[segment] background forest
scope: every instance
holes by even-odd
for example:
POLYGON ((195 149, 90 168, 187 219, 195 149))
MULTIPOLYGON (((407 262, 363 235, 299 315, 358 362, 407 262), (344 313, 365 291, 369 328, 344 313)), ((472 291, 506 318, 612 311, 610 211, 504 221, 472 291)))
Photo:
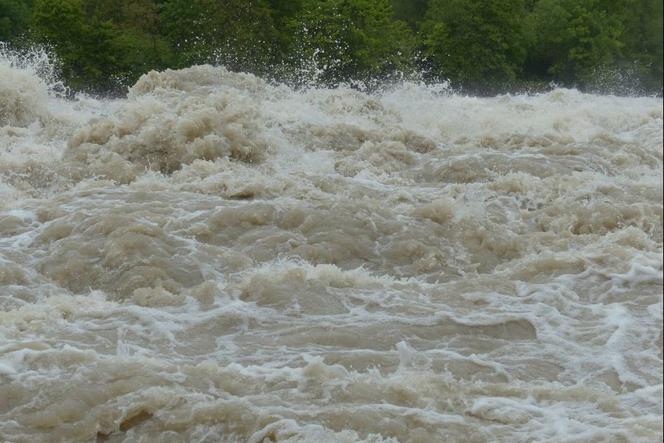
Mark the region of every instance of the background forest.
POLYGON ((662 0, 0 0, 0 40, 16 49, 43 46, 58 55, 62 77, 72 88, 100 93, 119 93, 150 69, 178 68, 203 63, 214 63, 293 84, 312 81, 326 85, 357 81, 365 84, 410 78, 425 81, 449 80, 453 86, 465 92, 485 94, 508 91, 545 89, 550 83, 593 91, 619 93, 658 93, 662 91, 662 0))

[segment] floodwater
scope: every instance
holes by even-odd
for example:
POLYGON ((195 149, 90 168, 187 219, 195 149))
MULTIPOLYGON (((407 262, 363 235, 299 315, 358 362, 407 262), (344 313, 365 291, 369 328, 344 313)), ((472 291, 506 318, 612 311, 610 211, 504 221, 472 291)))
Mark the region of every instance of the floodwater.
POLYGON ((662 99, 595 96, 561 88, 545 94, 478 98, 455 95, 442 87, 407 84, 370 94, 346 88, 298 90, 209 65, 145 75, 123 99, 62 98, 31 67, 0 61, 0 442, 37 442, 654 442, 662 440, 662 99))

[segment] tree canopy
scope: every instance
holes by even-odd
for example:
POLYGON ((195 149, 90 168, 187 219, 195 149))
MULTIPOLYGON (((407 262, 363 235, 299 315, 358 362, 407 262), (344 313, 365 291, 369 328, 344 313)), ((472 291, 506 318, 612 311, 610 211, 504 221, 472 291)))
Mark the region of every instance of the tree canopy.
POLYGON ((320 80, 326 83, 336 83, 350 79, 365 80, 388 75, 395 72, 412 69, 414 60, 413 55, 416 43, 414 35, 405 22, 393 19, 393 10, 388 0, 305 0, 300 11, 290 23, 295 35, 289 52, 304 63, 313 62, 321 70, 320 80))
POLYGON ((523 24, 525 17, 524 0, 486 0, 479 2, 460 0, 430 0, 421 28, 422 43, 427 60, 433 64, 434 71, 456 83, 464 84, 472 88, 477 88, 487 84, 498 86, 511 83, 521 75, 526 53, 527 42, 523 24))
POLYGON ((232 69, 252 72, 282 81, 303 82, 303 68, 315 70, 315 80, 328 85, 357 81, 383 81, 388 78, 411 76, 425 80, 448 80, 455 86, 471 92, 490 93, 533 85, 543 87, 549 83, 610 92, 662 93, 662 0, 0 0, 0 41, 17 47, 41 44, 53 49, 61 63, 63 77, 71 87, 98 92, 120 91, 150 69, 176 68, 203 63, 223 64, 232 69))

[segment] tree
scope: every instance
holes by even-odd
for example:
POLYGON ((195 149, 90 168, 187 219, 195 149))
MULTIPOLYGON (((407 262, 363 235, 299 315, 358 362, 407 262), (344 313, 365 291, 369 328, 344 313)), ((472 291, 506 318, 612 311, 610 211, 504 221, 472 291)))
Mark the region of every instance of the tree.
POLYGON ((30 23, 31 7, 30 1, 22 0, 0 0, 0 41, 8 42, 13 41, 26 31, 30 23))
POLYGON ((287 55, 289 48, 292 46, 295 36, 291 31, 290 26, 291 22, 300 14, 303 6, 303 0, 269 0, 271 15, 276 30, 278 42, 275 42, 277 47, 279 60, 283 60, 287 55))
POLYGON ((617 15, 623 26, 623 53, 620 68, 637 76, 636 80, 647 90, 662 90, 663 38, 662 22, 663 2, 659 0, 614 0, 616 4, 611 6, 610 11, 617 15))
POLYGON ((662 0, 0 0, 0 42, 15 46, 45 43, 56 52, 63 78, 74 89, 118 93, 150 69, 178 68, 203 63, 223 64, 233 70, 247 71, 274 79, 298 83, 316 81, 330 86, 345 82, 356 85, 410 75, 421 67, 427 80, 447 79, 469 92, 491 93, 529 86, 539 87, 551 82, 598 91, 618 93, 662 92, 662 0))
POLYGON ((618 17, 604 8, 601 0, 540 0, 535 7, 531 25, 537 30, 529 64, 530 68, 535 75, 548 76, 555 80, 569 83, 577 81, 586 84, 592 81, 600 69, 609 69, 621 58, 623 45, 622 41, 623 27, 618 17))
POLYGON ((486 90, 489 84, 493 87, 510 84, 520 75, 525 58, 527 46, 523 24, 525 9, 523 0, 430 0, 425 19, 420 28, 422 42, 426 59, 433 69, 457 85, 464 85, 474 90, 486 90))
POLYGON ((258 73, 268 71, 276 58, 276 46, 277 37, 268 3, 264 0, 229 0, 222 2, 214 0, 165 0, 161 15, 165 35, 175 49, 178 56, 177 64, 182 67, 197 63, 222 63, 232 69, 253 71, 258 73))
POLYGON ((172 64, 173 55, 169 44, 160 33, 161 21, 158 4, 151 0, 85 0, 84 5, 85 14, 89 20, 100 22, 108 21, 113 29, 110 45, 113 56, 117 63, 115 75, 124 85, 132 85, 140 75, 152 69, 164 69, 172 64))
POLYGON ((416 40, 405 22, 393 20, 393 12, 389 0, 306 0, 300 15, 296 19, 292 26, 297 37, 297 44, 291 48, 291 53, 303 58, 295 63, 313 61, 319 71, 319 81, 331 85, 350 80, 368 80, 385 77, 400 71, 409 72, 413 65, 412 56, 416 40))
POLYGON ((117 89, 118 85, 112 75, 118 71, 118 65, 115 58, 112 43, 114 36, 113 28, 109 22, 86 18, 82 0, 36 0, 33 14, 33 30, 39 40, 53 46, 62 65, 63 73, 73 87, 97 91, 105 91, 117 89))
POLYGON ((392 0, 392 4, 394 12, 394 17, 398 20, 402 20, 406 22, 414 29, 416 29, 419 22, 423 19, 427 9, 428 0, 392 0))

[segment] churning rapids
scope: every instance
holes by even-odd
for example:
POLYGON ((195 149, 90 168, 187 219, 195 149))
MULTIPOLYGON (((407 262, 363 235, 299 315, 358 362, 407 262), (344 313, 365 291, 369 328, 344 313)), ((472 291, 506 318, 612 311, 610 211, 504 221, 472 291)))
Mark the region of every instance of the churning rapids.
POLYGON ((24 442, 654 442, 662 439, 662 99, 598 96, 562 89, 543 94, 475 98, 456 95, 436 87, 406 84, 373 95, 345 88, 296 90, 208 65, 144 75, 122 100, 62 99, 28 66, 18 67, 3 59, 0 70, 0 442, 24 442))

